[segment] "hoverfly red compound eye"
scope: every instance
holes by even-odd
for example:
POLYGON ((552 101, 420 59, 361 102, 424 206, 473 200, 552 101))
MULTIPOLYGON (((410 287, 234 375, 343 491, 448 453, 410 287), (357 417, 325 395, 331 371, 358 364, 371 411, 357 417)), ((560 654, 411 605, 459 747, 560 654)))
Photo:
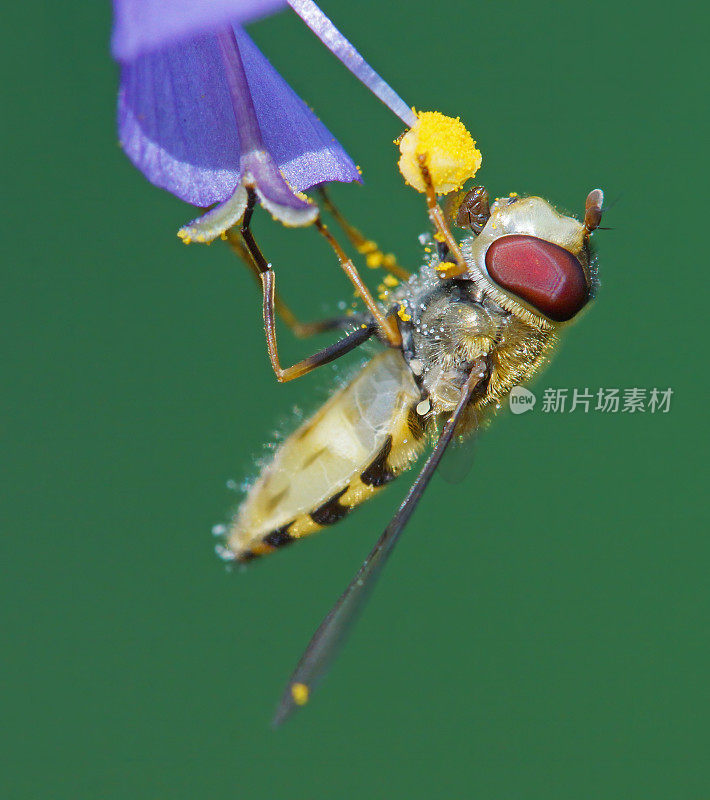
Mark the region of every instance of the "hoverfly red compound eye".
POLYGON ((582 265, 574 255, 561 246, 533 236, 514 234, 498 238, 489 247, 485 256, 486 267, 489 275, 498 285, 530 304, 552 320, 565 321, 575 316, 588 301, 590 292, 582 265))

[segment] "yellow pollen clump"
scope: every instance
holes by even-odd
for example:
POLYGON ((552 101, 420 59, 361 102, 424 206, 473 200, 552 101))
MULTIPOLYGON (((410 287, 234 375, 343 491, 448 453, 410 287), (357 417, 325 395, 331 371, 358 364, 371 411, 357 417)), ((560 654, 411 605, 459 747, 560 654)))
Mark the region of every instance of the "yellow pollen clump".
POLYGON ((401 138, 398 142, 401 154, 398 165, 401 172, 407 182, 421 193, 427 190, 420 169, 419 157, 423 156, 437 194, 444 194, 460 188, 466 180, 473 177, 481 165, 482 157, 472 137, 459 118, 448 117, 438 112, 417 112, 417 121, 401 138))
POLYGON ((399 283, 398 279, 391 274, 387 274, 383 279, 384 285, 391 288, 396 287, 399 283))
POLYGON ((357 246, 358 253, 365 254, 372 253, 378 249, 377 243, 371 240, 366 240, 357 246))
POLYGON ((407 313, 406 308, 402 305, 400 305, 397 312, 398 315, 402 321, 407 322, 411 320, 411 315, 407 313))
POLYGON ((188 245, 194 242, 211 244, 211 241, 208 241, 206 236, 203 234, 198 234, 194 237, 191 237, 184 229, 180 229, 177 233, 178 238, 182 240, 184 244, 188 245))
POLYGON ((381 266, 384 260, 384 256, 381 252, 377 251, 368 255, 366 258, 366 265, 370 268, 377 268, 381 266))
POLYGON ((307 703, 309 696, 309 687, 302 683, 294 683, 291 688, 291 692, 294 702, 301 707, 307 703))

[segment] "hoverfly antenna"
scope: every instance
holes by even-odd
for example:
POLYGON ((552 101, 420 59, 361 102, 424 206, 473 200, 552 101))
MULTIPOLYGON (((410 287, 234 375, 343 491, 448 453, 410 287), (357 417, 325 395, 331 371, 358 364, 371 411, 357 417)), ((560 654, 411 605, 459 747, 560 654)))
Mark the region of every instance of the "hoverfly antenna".
POLYGON ((594 189, 588 195, 585 204, 584 227, 588 235, 599 227, 602 217, 603 210, 604 194, 601 189, 594 189))

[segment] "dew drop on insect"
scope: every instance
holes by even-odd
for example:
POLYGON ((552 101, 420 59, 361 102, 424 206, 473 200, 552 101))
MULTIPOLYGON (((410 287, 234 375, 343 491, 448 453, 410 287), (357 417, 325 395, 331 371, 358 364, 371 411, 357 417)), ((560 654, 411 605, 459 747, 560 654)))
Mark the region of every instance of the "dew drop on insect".
POLYGON ((218 557, 225 562, 229 562, 234 561, 236 557, 234 553, 228 548, 223 545, 219 544, 215 546, 215 552, 218 557))
POLYGON ((418 415, 423 416, 427 414, 431 408, 431 404, 428 398, 426 398, 418 403, 416 407, 416 411, 418 415))
POLYGON ((226 535, 227 529, 226 525, 222 524, 215 524, 211 530, 212 535, 216 537, 221 537, 226 535))
POLYGON ((238 489, 238 485, 236 481, 232 479, 231 479, 226 482, 226 486, 228 490, 233 491, 237 491, 238 489))

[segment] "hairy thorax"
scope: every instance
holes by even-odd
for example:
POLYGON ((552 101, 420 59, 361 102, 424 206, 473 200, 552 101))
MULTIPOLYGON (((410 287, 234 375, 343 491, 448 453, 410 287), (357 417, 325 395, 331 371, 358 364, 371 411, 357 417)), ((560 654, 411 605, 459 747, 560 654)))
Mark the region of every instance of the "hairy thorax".
POLYGON ((480 422, 485 413, 495 407, 511 388, 529 378, 544 362, 546 354, 555 342, 553 330, 532 324, 505 310, 471 280, 442 282, 433 267, 424 269, 397 293, 397 299, 405 305, 409 319, 400 326, 403 332, 405 357, 415 377, 430 401, 432 417, 447 417, 455 407, 462 387, 470 374, 472 363, 482 358, 487 366, 487 378, 471 402, 468 426, 464 420, 463 430, 480 422))

